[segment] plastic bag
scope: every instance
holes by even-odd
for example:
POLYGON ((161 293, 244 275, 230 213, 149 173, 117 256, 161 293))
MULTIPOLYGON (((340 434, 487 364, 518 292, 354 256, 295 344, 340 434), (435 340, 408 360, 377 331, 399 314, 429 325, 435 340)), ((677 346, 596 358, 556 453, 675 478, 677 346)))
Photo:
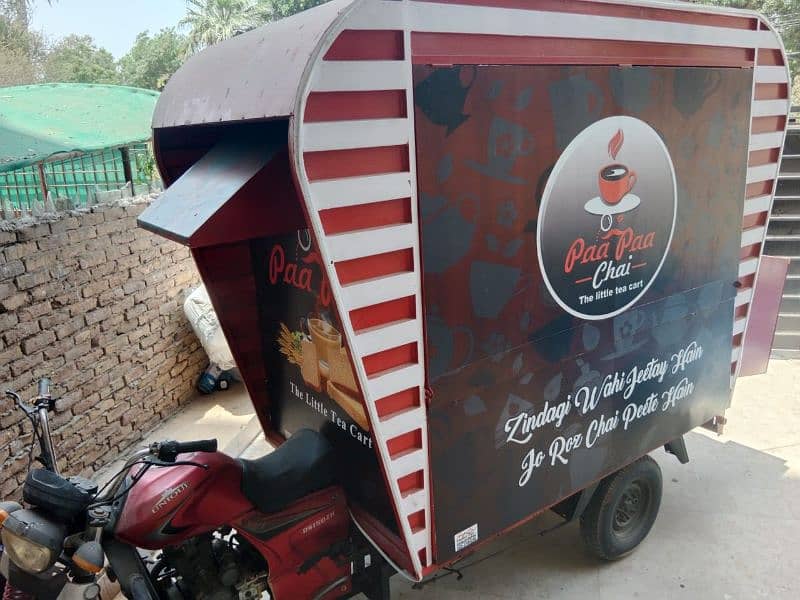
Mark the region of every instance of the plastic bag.
POLYGON ((211 363, 216 364, 220 370, 225 371, 236 368, 235 362, 207 292, 204 285, 201 285, 189 295, 184 302, 184 311, 193 329, 205 351, 211 363))

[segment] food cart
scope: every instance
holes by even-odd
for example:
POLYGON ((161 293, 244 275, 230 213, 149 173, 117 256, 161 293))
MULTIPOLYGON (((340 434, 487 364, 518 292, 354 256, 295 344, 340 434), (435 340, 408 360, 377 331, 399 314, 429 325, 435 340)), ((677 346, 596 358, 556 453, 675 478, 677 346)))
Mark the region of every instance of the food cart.
MULTIPOLYGON (((682 435, 700 424, 720 428, 730 399, 771 203, 789 107, 788 70, 780 38, 756 13, 669 2, 604 0, 336 0, 223 42, 190 59, 167 84, 154 115, 154 148, 167 191, 141 216, 140 225, 190 247, 268 439, 278 443, 302 427, 322 431, 347 467, 342 476, 354 523, 393 565, 417 580, 460 559, 491 539, 553 507, 567 519, 599 519, 592 501, 609 477, 660 446, 688 461, 682 435)), ((643 490, 639 499, 657 512, 661 484, 643 490)), ((598 555, 619 556, 594 539, 598 555)))

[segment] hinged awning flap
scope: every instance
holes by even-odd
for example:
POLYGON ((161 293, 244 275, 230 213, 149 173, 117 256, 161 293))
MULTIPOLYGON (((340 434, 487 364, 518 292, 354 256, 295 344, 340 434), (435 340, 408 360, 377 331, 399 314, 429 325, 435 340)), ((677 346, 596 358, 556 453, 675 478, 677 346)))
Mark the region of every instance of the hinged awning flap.
POLYGON ((166 190, 139 216, 138 224, 145 229, 186 245, 192 245, 192 237, 249 181, 273 158, 282 146, 275 141, 264 137, 254 138, 238 135, 224 139, 218 143, 166 190))

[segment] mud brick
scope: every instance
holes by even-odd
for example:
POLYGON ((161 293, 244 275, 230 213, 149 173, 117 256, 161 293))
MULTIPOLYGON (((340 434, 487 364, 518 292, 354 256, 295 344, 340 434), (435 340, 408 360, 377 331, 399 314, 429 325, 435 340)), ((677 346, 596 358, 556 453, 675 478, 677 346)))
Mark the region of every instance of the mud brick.
POLYGON ((19 290, 26 290, 44 284, 50 280, 50 273, 46 270, 41 270, 37 271, 24 273, 16 278, 16 285, 19 290))
MULTIPOLYGON (((85 397, 76 403, 73 407, 73 414, 78 415, 83 415, 96 407, 100 400, 99 393, 94 393, 85 397)), ((86 424, 88 426, 88 418, 86 424)), ((91 417, 91 414, 86 416, 91 417)))
POLYGON ((133 232, 129 230, 111 235, 110 239, 112 246, 127 246, 134 250, 133 244, 135 243, 135 236, 133 232))
POLYGON ((49 360, 60 356, 64 356, 66 352, 73 348, 74 345, 72 340, 66 339, 65 340, 61 340, 47 346, 44 350, 44 357, 49 360))
POLYGON ((0 311, 11 312, 16 310, 27 303, 29 295, 25 292, 21 292, 12 295, 0 301, 0 311))
POLYGON ((7 261, 11 261, 17 259, 21 259, 36 254, 39 250, 35 241, 29 241, 31 242, 19 243, 5 248, 2 253, 6 260, 7 261))
POLYGON ((92 351, 91 344, 89 343, 82 343, 75 346, 64 352, 64 357, 69 363, 89 354, 92 351))
POLYGON ((40 250, 46 251, 61 247, 62 246, 69 243, 69 235, 65 232, 52 234, 38 240, 37 244, 40 250))
POLYGON ((111 316, 111 309, 108 307, 101 307, 86 313, 86 321, 87 325, 91 325, 99 322, 111 316))
POLYGON ((28 321, 17 324, 17 326, 3 334, 3 339, 8 346, 16 343, 35 334, 40 331, 40 324, 36 321, 28 321))
POLYGON ((79 264, 81 269, 90 269, 106 261, 105 253, 100 252, 84 254, 79 258, 79 264))
POLYGON ((79 269, 80 270, 75 270, 69 273, 66 278, 67 282, 76 287, 79 287, 91 281, 91 275, 89 270, 85 270, 79 269))
POLYGON ((118 359, 114 356, 110 356, 103 359, 99 361, 94 364, 94 371, 95 375, 99 375, 104 374, 113 367, 119 363, 118 359))
POLYGON ((93 239, 97 237, 96 228, 94 227, 81 226, 78 230, 68 232, 68 238, 70 243, 75 244, 80 244, 89 239, 93 239))
POLYGON ((14 313, 10 312, 0 313, 0 332, 5 331, 15 326, 18 322, 18 317, 14 313))
POLYGON ((60 281, 50 281, 50 282, 36 287, 30 290, 31 298, 34 302, 38 302, 47 298, 50 299, 59 295, 64 291, 65 287, 64 283, 60 281))
POLYGON ((36 319, 43 316, 51 311, 52 307, 49 300, 45 300, 34 304, 30 304, 24 308, 20 309, 17 314, 21 322, 36 319))
POLYGON ((98 305, 102 307, 107 307, 122 299, 124 296, 124 292, 119 288, 116 288, 105 291, 97 297, 98 305))
POLYGON ((136 253, 132 253, 129 255, 118 258, 115 262, 118 269, 131 269, 136 266, 140 264, 140 255, 136 253))
POLYGON ((21 345, 23 352, 27 355, 33 354, 35 352, 54 342, 56 338, 55 334, 51 331, 45 331, 24 340, 21 345))
POLYGON ((17 231, 17 236, 18 240, 23 242, 37 239, 51 234, 49 223, 41 223, 35 225, 26 227, 17 231))
POLYGON ((89 298, 84 300, 70 305, 69 308, 70 316, 75 317, 80 315, 85 316, 88 312, 97 307, 97 302, 96 298, 89 298))
POLYGON ((54 222, 50 223, 51 232, 55 234, 77 229, 80 225, 80 220, 76 217, 66 217, 54 222))
POLYGON ((111 220, 107 214, 106 217, 106 221, 103 223, 98 225, 96 229, 98 236, 104 236, 123 231, 128 228, 124 222, 119 220, 111 220))
POLYGON ((0 264, 0 280, 10 279, 21 275, 26 271, 23 262, 19 259, 9 261, 4 264, 0 264))
MULTIPOLYGON (((48 314, 42 317, 39 321, 39 323, 42 329, 52 329, 64 323, 69 320, 69 313, 65 310, 60 310, 48 314)), ((55 334, 59 337, 57 333, 55 334)))
POLYGON ((72 335, 79 329, 85 325, 85 319, 83 315, 73 317, 63 323, 55 328, 55 332, 58 339, 63 339, 72 335))
POLYGON ((15 285, 11 282, 2 282, 0 285, 0 300, 4 299, 16 293, 17 289, 15 285))
MULTIPOLYGON (((56 411, 60 413, 65 413, 69 411, 79 401, 81 397, 76 393, 74 392, 63 395, 57 400, 56 405, 56 411)), ((61 372, 56 372, 56 375, 61 375, 61 372)))
POLYGON ((0 246, 5 245, 13 244, 17 241, 17 237, 15 231, 0 231, 0 246))
POLYGON ((81 229, 88 225, 96 225, 102 223, 105 219, 105 214, 100 210, 84 214, 79 217, 81 229))
MULTIPOLYGON (((4 429, 10 428, 15 425, 21 422, 25 418, 23 413, 18 410, 13 410, 4 414, 0 415, 0 427, 4 429)), ((14 386, 8 386, 12 388, 19 392, 20 390, 14 386)))
POLYGON ((113 261, 121 257, 131 255, 131 250, 126 244, 121 246, 115 246, 111 248, 106 248, 106 256, 108 261, 113 261))
POLYGON ((92 278, 96 280, 100 278, 104 278, 116 271, 116 266, 113 261, 106 261, 101 264, 91 269, 90 271, 92 278))

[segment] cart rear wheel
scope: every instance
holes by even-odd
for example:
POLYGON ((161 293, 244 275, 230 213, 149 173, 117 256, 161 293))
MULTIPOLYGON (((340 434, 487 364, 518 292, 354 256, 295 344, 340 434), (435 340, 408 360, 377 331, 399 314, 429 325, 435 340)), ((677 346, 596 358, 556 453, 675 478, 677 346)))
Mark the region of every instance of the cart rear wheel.
POLYGON ((649 532, 658 514, 662 492, 662 480, 661 471, 657 463, 650 456, 644 456, 630 465, 605 478, 598 487, 581 519, 581 531, 583 539, 590 552, 605 560, 619 559, 633 551, 649 532))

